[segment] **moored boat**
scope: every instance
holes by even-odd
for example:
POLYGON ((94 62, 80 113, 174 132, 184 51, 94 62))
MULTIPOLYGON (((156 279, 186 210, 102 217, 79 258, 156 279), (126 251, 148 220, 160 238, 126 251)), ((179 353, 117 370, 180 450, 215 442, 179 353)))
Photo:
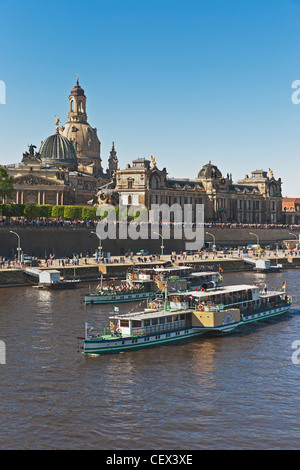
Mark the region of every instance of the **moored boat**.
POLYGON ((113 285, 103 286, 103 278, 101 275, 101 282, 95 293, 90 293, 85 296, 85 304, 102 304, 132 302, 154 298, 156 291, 163 291, 165 288, 165 283, 168 282, 169 289, 175 291, 185 291, 204 288, 205 289, 219 285, 222 281, 222 277, 219 272, 193 272, 193 267, 181 266, 176 267, 156 268, 142 269, 134 268, 127 273, 126 279, 122 280, 118 285, 113 285))

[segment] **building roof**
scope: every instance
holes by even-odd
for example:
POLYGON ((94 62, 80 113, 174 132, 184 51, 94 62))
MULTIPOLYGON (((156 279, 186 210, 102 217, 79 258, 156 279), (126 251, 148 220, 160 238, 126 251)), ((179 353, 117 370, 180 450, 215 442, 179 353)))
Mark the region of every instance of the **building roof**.
POLYGON ((42 142, 39 152, 40 153, 40 157, 43 163, 49 164, 57 166, 66 165, 72 164, 77 166, 77 157, 76 152, 73 145, 71 141, 57 132, 55 134, 50 136, 42 142))

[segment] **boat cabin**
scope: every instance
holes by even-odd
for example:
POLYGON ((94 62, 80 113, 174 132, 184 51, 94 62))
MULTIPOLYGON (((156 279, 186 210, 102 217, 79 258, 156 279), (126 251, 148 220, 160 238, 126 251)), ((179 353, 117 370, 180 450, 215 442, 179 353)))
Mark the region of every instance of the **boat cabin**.
POLYGON ((182 310, 170 311, 153 310, 149 309, 144 311, 138 312, 128 315, 117 315, 113 317, 116 324, 116 332, 124 336, 139 336, 148 334, 159 333, 167 331, 191 327, 192 321, 192 311, 182 310))

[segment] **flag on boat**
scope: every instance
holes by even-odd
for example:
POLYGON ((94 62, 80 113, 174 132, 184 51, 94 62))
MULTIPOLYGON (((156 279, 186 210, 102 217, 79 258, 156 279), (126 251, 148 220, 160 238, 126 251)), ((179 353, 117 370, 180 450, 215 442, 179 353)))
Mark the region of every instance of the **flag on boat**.
POLYGON ((88 323, 85 323, 86 330, 92 330, 93 328, 93 326, 88 323))
POLYGON ((285 290, 286 286, 286 282, 285 281, 282 285, 282 290, 285 290))
POLYGON ((219 264, 219 271, 222 272, 223 272, 223 270, 221 266, 219 264))
POLYGON ((114 310, 115 312, 119 312, 119 308, 115 306, 114 305, 114 310))

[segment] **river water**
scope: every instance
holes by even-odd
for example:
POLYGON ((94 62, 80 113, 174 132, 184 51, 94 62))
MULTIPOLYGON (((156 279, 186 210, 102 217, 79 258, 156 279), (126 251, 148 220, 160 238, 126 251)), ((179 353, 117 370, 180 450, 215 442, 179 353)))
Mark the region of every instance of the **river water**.
MULTIPOLYGON (((231 273, 224 274, 224 284, 262 282, 279 289, 285 280, 294 301, 290 312, 282 317, 250 325, 239 331, 223 337, 200 337, 180 343, 112 355, 84 357, 80 348, 82 342, 76 338, 83 335, 85 320, 99 329, 106 325, 112 307, 85 306, 83 299, 89 288, 88 283, 73 291, 49 292, 30 287, 0 289, 0 338, 6 346, 6 364, 0 364, 1 383, 0 418, 0 449, 88 449, 116 450, 217 449, 300 449, 300 366, 292 361, 292 343, 300 338, 300 271, 292 270, 273 274, 231 273)), ((120 304, 120 313, 137 308, 137 304, 120 304)))

